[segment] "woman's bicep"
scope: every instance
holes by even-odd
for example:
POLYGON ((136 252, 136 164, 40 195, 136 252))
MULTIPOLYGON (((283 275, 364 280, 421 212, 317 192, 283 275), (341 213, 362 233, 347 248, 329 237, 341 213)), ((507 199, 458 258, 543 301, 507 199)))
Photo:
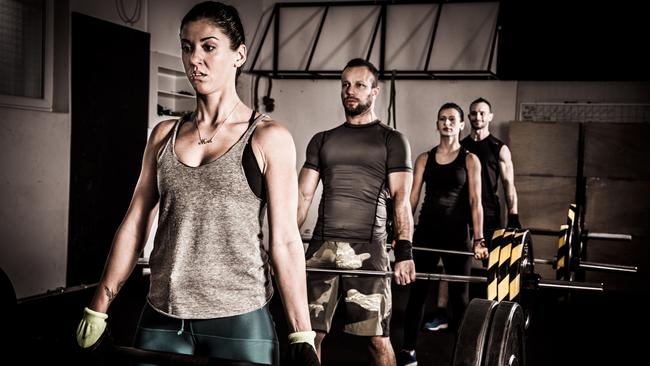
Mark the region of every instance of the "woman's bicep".
POLYGON ((287 241, 288 237, 298 233, 297 222, 298 182, 296 168, 295 146, 292 137, 284 127, 275 124, 264 128, 258 136, 259 152, 263 155, 264 167, 264 174, 267 186, 269 221, 269 227, 271 231, 271 240, 287 241))

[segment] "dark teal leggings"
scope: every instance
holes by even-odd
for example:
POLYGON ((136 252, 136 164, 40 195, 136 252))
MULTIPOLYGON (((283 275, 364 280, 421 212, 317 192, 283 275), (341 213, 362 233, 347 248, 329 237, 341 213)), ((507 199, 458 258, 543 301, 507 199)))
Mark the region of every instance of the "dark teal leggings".
POLYGON ((147 302, 143 309, 137 329, 134 346, 141 349, 193 355, 197 355, 243 362, 271 365, 279 365, 279 346, 273 320, 266 306, 257 310, 236 316, 208 319, 193 319, 183 320, 169 317, 155 310, 147 302))

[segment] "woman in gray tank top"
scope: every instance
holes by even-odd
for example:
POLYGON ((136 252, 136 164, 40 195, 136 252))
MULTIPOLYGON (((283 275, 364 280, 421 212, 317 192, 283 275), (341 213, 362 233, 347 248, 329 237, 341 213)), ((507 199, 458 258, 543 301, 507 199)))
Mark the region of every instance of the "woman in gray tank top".
POLYGON ((273 269, 286 312, 290 332, 287 358, 291 364, 319 365, 315 352, 306 297, 305 265, 303 247, 297 225, 297 180, 295 166, 295 146, 288 130, 266 116, 259 115, 241 102, 234 84, 247 55, 243 28, 236 9, 218 2, 205 2, 195 5, 183 18, 180 29, 180 41, 183 65, 187 76, 196 93, 196 110, 178 120, 163 121, 153 129, 144 153, 142 169, 129 209, 115 236, 99 286, 78 327, 77 338, 80 347, 95 347, 106 328, 107 310, 136 264, 157 211, 159 222, 150 259, 150 288, 135 337, 135 346, 142 349, 208 357, 224 363, 277 365, 279 361, 278 340, 267 305, 273 293, 270 264, 273 269), (262 224, 268 201, 270 235, 268 249, 262 243, 262 224))

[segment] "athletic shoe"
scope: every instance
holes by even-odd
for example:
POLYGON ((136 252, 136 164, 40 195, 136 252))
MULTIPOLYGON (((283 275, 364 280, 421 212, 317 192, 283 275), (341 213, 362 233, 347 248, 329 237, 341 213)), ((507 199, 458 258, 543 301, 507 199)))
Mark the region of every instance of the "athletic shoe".
POLYGON ((448 327, 448 321, 447 316, 443 314, 440 314, 436 316, 435 315, 434 319, 424 324, 424 328, 430 331, 436 331, 449 328, 448 327))
POLYGON ((417 362, 415 350, 410 351, 402 350, 398 352, 396 356, 397 366, 417 366, 417 362))

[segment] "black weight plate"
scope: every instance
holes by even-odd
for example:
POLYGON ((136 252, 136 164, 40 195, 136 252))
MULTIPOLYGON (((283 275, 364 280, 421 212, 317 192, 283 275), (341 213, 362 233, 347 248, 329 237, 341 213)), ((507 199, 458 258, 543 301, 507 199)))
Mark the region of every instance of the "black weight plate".
POLYGON ((533 305, 535 301, 536 292, 534 291, 536 288, 536 283, 539 279, 534 267, 534 255, 532 237, 530 230, 521 230, 524 234, 521 239, 523 245, 519 271, 520 275, 520 291, 518 303, 522 306, 525 317, 525 328, 528 329, 531 320, 533 305))
POLYGON ((485 347, 491 318, 498 303, 492 300, 474 298, 470 302, 466 310, 460 325, 453 355, 452 366, 481 366, 485 356, 485 347))
POLYGON ((506 366, 525 365, 525 324, 524 313, 521 306, 517 303, 508 301, 503 301, 498 304, 493 315, 486 347, 485 361, 484 366, 506 366))

